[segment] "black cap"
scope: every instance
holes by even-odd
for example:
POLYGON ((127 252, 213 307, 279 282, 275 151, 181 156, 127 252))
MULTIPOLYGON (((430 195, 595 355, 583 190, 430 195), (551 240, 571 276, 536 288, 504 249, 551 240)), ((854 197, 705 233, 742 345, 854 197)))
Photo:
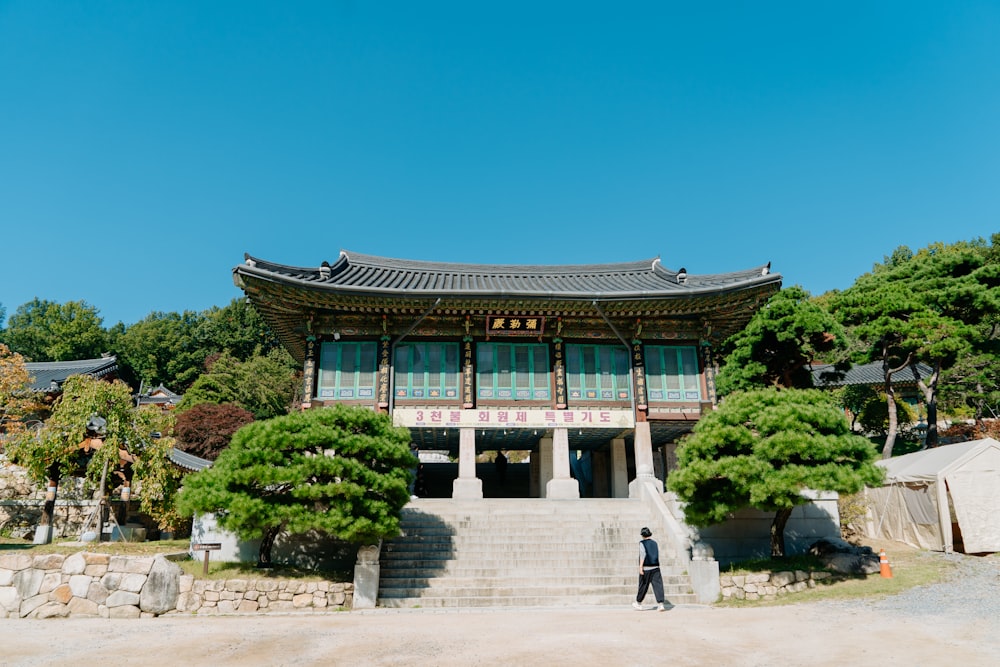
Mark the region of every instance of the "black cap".
POLYGON ((646 538, 650 537, 652 533, 648 527, 643 527, 640 532, 641 536, 645 538, 646 538))

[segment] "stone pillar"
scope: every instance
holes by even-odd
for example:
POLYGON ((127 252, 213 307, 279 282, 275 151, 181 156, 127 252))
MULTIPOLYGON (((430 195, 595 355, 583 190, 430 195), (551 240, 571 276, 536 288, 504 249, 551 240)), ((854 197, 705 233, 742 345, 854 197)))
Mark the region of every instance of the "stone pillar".
POLYGON ((461 428, 460 432, 459 455, 459 466, 458 477, 453 484, 453 498, 471 499, 476 498, 483 498, 482 481, 476 475, 476 455, 475 428, 461 428))
POLYGON ((611 459, 611 497, 618 498, 626 498, 629 496, 628 487, 628 474, 627 465, 626 444, 624 438, 616 438, 611 441, 611 447, 610 451, 611 459))
POLYGON ((568 440, 568 430, 564 428, 554 428, 551 451, 552 455, 552 478, 546 483, 546 498, 575 499, 580 498, 579 483, 570 476, 568 440))
POLYGON ((629 486, 629 497, 641 497, 635 485, 642 482, 656 482, 662 491, 662 481, 656 479, 654 474, 651 435, 649 422, 636 422, 634 445, 634 452, 636 468, 636 479, 629 486))
POLYGON ((551 437, 542 437, 539 442, 539 469, 538 482, 539 498, 546 498, 546 491, 548 482, 553 478, 553 468, 552 445, 553 441, 551 437))
POLYGON ((379 584, 380 572, 379 554, 382 542, 378 544, 361 546, 357 554, 357 561, 355 565, 354 580, 353 609, 368 609, 376 607, 379 584))

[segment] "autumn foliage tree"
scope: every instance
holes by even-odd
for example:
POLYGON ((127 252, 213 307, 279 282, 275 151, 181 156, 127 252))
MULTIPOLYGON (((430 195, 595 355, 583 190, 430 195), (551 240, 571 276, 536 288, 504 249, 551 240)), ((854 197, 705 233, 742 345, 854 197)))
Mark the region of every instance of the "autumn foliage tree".
POLYGON ((369 543, 398 534, 401 509, 409 500, 408 483, 415 460, 409 450, 409 429, 393 426, 390 417, 363 407, 339 405, 315 409, 248 424, 239 430, 212 466, 187 477, 177 503, 182 514, 215 513, 220 526, 237 534, 242 539, 261 539, 257 564, 264 567, 272 565, 271 549, 277 536, 284 531, 295 534, 316 530, 352 543, 369 543))
POLYGON ((192 454, 208 460, 214 461, 229 444, 233 434, 243 426, 255 420, 253 415, 245 409, 230 403, 222 404, 200 403, 177 415, 175 430, 179 448, 192 454))

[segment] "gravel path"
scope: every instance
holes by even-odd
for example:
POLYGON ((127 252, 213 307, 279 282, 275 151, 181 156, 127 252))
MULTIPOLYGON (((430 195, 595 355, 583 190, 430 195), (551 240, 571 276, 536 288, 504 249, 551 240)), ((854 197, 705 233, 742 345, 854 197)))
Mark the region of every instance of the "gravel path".
POLYGON ((545 609, 430 610, 377 610, 342 613, 212 617, 176 615, 140 620, 68 619, 0 621, 0 667, 70 664, 77 666, 118 664, 243 666, 384 665, 572 667, 668 664, 679 666, 712 664, 741 667, 877 665, 923 667, 956 664, 975 667, 1000 665, 1000 559, 954 555, 959 574, 947 583, 916 588, 884 600, 807 603, 755 608, 725 608, 691 605, 676 606, 665 613, 632 611, 626 600, 620 607, 545 609))

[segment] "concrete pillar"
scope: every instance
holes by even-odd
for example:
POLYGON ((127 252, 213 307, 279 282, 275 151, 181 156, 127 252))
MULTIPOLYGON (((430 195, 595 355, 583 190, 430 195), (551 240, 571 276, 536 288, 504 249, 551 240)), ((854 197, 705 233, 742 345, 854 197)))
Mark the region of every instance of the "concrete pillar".
POLYGON ((568 430, 564 428, 555 428, 553 434, 551 449, 552 455, 552 478, 546 483, 546 498, 554 498, 567 499, 580 497, 579 483, 570 476, 568 430))
POLYGON ((658 480, 654 475, 651 435, 649 422, 636 422, 634 445, 634 452, 636 468, 636 479, 629 486, 629 497, 641 497, 635 486, 641 482, 657 482, 662 491, 662 480, 658 480))
POLYGON ((616 438, 611 441, 610 456, 611 454, 611 497, 618 498, 625 498, 629 496, 628 487, 628 474, 627 465, 626 444, 624 438, 616 438))
POLYGON ((482 481, 476 475, 476 455, 475 428, 462 428, 460 432, 458 477, 453 483, 453 498, 469 499, 474 498, 483 498, 482 481))
POLYGON ((546 498, 546 490, 548 482, 553 478, 552 455, 552 437, 542 437, 539 442, 539 473, 538 478, 539 498, 546 498))

